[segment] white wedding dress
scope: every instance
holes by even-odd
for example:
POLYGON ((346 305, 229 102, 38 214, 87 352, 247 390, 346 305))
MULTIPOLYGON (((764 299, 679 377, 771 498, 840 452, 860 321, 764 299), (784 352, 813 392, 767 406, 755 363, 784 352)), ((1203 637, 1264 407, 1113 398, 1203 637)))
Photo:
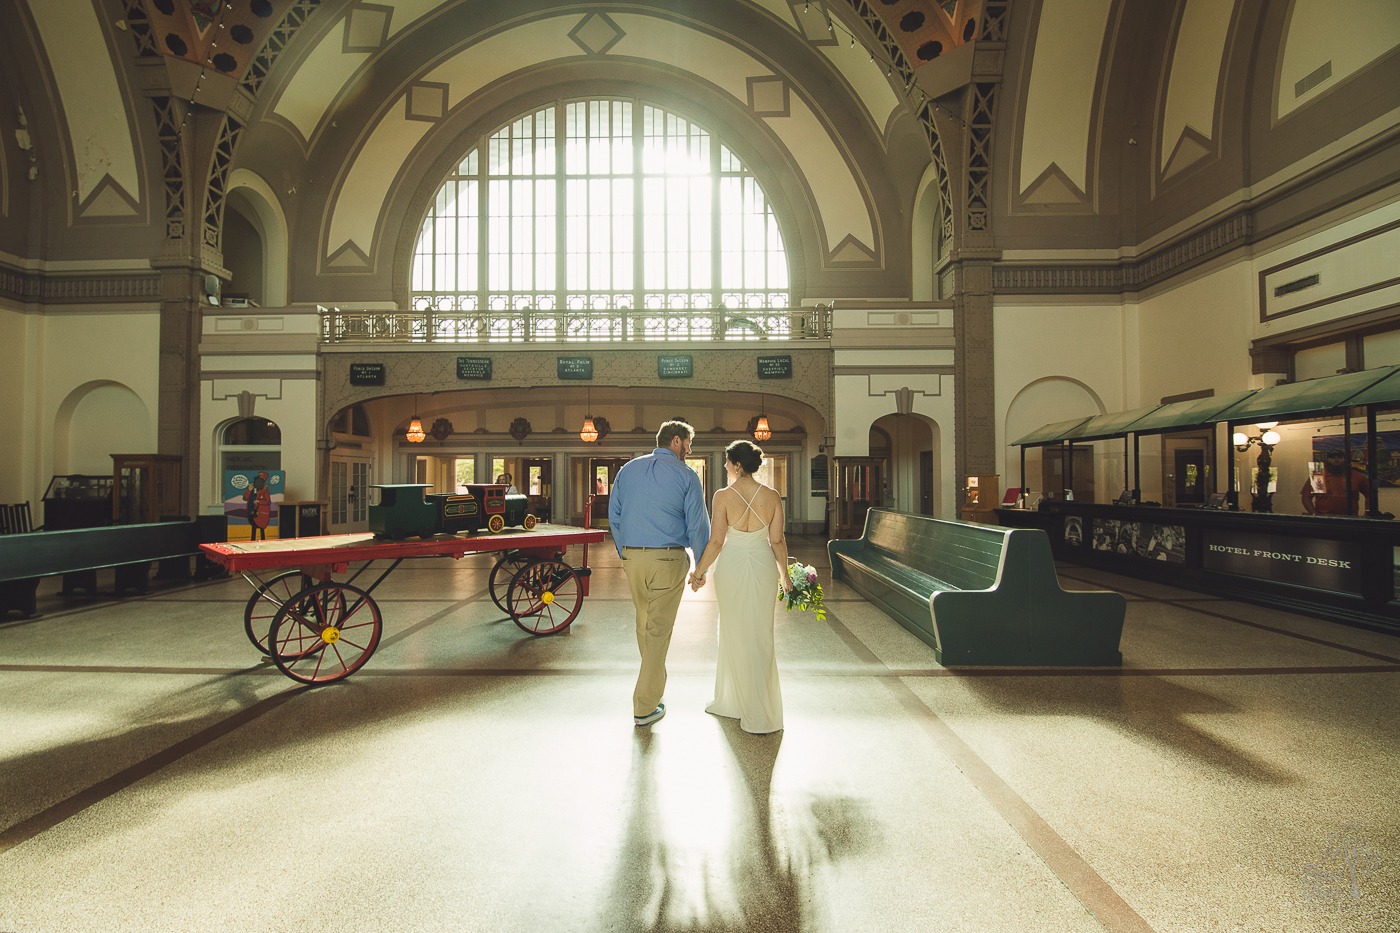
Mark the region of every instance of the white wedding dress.
MULTIPOLYGON (((783 729, 783 710, 774 644, 774 614, 777 606, 778 570, 765 526, 749 532, 730 528, 715 566, 715 588, 719 607, 718 658, 714 699, 705 709, 712 714, 739 719, 742 730, 752 733, 770 733, 783 729)), ((752 512, 752 498, 744 504, 752 512)))

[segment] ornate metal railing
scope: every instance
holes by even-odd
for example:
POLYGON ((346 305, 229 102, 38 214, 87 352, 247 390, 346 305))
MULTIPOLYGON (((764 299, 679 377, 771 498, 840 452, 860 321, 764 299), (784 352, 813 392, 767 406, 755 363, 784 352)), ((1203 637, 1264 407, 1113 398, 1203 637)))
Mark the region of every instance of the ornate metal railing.
POLYGON ((322 343, 365 342, 436 343, 578 343, 736 341, 794 340, 831 337, 831 305, 778 309, 636 310, 632 309, 549 311, 523 310, 472 312, 434 312, 348 311, 341 309, 320 307, 322 343))

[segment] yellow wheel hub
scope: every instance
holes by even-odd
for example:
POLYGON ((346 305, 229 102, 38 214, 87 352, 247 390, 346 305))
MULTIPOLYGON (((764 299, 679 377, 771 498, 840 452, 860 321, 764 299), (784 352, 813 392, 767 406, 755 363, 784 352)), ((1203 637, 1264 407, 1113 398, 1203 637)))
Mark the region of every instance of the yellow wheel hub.
POLYGON ((320 636, 325 643, 332 644, 338 641, 340 637, 340 631, 337 627, 329 626, 321 631, 320 636))
POLYGON ((554 593, 547 591, 541 595, 541 601, 548 606, 554 602, 555 598, 554 593))

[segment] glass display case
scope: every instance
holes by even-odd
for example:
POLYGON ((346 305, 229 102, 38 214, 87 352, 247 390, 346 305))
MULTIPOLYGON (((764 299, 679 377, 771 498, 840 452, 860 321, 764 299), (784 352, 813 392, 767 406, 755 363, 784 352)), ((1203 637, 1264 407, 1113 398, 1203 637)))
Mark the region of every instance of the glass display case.
POLYGON ((98 527, 110 524, 112 519, 112 494, 114 479, 112 475, 71 475, 53 475, 43 496, 44 512, 42 524, 45 530, 62 530, 98 527))
POLYGON ((870 508, 882 506, 884 488, 885 462, 883 458, 860 457, 836 458, 834 501, 835 523, 833 538, 859 538, 864 532, 866 514, 870 508))
POLYGON ((114 524, 131 524, 155 522, 181 514, 180 495, 182 457, 178 455, 144 454, 113 454, 114 468, 113 480, 115 493, 112 499, 112 514, 114 524))

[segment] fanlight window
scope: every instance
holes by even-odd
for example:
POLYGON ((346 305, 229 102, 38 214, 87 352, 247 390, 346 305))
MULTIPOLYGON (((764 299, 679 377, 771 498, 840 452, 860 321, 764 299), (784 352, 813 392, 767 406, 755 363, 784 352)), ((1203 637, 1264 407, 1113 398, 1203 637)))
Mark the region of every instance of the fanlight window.
POLYGON ((467 155, 443 184, 421 227, 414 258, 412 297, 414 310, 452 314, 518 312, 603 312, 615 310, 758 309, 788 307, 789 279, 783 240, 765 193, 733 152, 696 123, 644 102, 617 98, 558 103, 512 121, 467 155))

